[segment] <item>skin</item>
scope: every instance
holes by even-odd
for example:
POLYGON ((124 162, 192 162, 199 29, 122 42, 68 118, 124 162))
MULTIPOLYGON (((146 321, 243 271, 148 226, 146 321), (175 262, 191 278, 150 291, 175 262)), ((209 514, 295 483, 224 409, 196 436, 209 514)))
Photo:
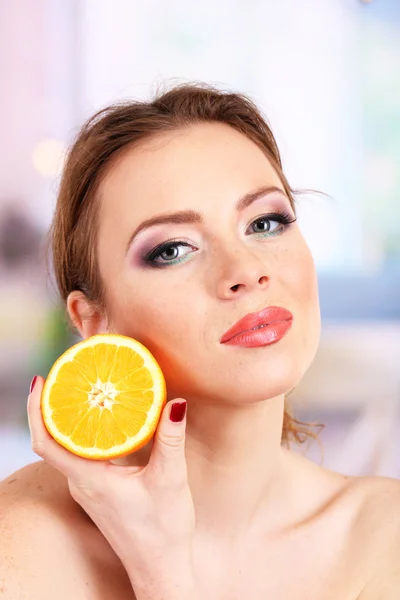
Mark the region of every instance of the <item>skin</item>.
MULTIPOLYGON (((205 582, 204 597, 221 600, 245 597, 260 600, 269 597, 284 600, 291 598, 357 600, 394 599, 399 587, 400 521, 398 514, 400 491, 398 482, 389 479, 348 477, 322 468, 282 447, 281 438, 285 394, 298 384, 317 352, 320 333, 320 314, 316 273, 313 258, 296 221, 276 235, 260 237, 250 225, 264 214, 284 211, 296 217, 279 177, 262 151, 244 135, 221 123, 209 123, 155 139, 139 148, 126 150, 113 163, 99 188, 100 222, 97 252, 99 270, 106 289, 107 315, 93 309, 79 291, 68 297, 68 310, 83 337, 110 331, 130 336, 144 343, 157 359, 167 380, 168 399, 185 398, 188 402, 185 449, 189 483, 196 514, 195 556, 200 579, 205 582), (285 307, 293 313, 293 326, 282 340, 264 348, 245 348, 220 344, 221 335, 242 316, 270 305, 285 307), (187 255, 184 261, 156 269, 144 264, 140 257, 164 241, 183 240, 191 245, 179 247, 179 256, 187 255), (163 224, 141 231, 126 250, 133 231, 146 220, 160 214, 191 209, 203 213, 202 223, 163 224), (234 206, 241 196, 262 186, 278 187, 238 213, 234 206)), ((24 469, 9 488, 3 483, 3 502, 23 515, 17 518, 23 523, 32 507, 41 514, 42 505, 53 517, 42 527, 52 544, 67 550, 80 589, 88 580, 93 598, 125 597, 134 598, 118 559, 86 515, 70 499, 64 477, 46 464, 24 469), (37 492, 26 493, 28 482, 44 481, 45 497, 37 492), (111 589, 105 591, 104 569, 111 589), (63 533, 54 535, 54 521, 63 533)), ((152 441, 145 448, 117 463, 136 466, 148 463, 152 441)), ((272 220, 268 223, 273 231, 279 224, 272 220)))

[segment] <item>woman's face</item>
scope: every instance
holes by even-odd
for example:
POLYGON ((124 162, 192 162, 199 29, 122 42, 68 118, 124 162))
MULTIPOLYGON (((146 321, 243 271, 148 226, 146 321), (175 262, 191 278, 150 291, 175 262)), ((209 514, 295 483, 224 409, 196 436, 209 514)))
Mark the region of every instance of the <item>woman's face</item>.
POLYGON ((264 216, 273 213, 288 213, 292 219, 295 215, 278 176, 258 146, 234 129, 222 123, 206 123, 152 140, 141 147, 129 150, 117 159, 100 186, 100 226, 98 240, 98 257, 100 273, 106 289, 110 331, 130 336, 140 341, 153 353, 165 374, 169 399, 180 396, 195 400, 241 404, 255 402, 286 393, 299 382, 316 354, 320 333, 320 316, 315 266, 310 252, 296 222, 286 226, 264 216), (268 346, 250 348, 221 344, 220 340, 225 331, 244 316, 272 305, 289 309, 293 315, 292 327, 280 341, 268 346), (136 230, 148 220, 191 210, 201 215, 199 220, 182 216, 136 230), (262 187, 277 187, 239 210, 235 207, 239 199, 262 187))

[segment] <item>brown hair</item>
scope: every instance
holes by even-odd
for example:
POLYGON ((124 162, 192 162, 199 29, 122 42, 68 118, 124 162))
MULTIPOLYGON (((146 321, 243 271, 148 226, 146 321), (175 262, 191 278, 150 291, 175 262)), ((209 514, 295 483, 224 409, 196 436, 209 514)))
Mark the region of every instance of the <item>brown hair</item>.
MULTIPOLYGON (((105 289, 100 279, 96 258, 96 244, 98 224, 98 205, 96 201, 96 192, 107 168, 120 151, 128 147, 132 148, 158 135, 176 131, 203 122, 222 122, 234 128, 255 142, 263 151, 277 172, 294 209, 294 192, 290 187, 283 172, 280 154, 270 127, 252 100, 242 94, 220 90, 209 84, 193 82, 177 85, 163 93, 159 93, 149 102, 123 102, 101 109, 84 124, 70 150, 64 166, 53 222, 50 231, 50 239, 54 272, 58 289, 64 304, 71 291, 81 290, 91 303, 104 314, 106 310, 105 289)), ((307 439, 316 437, 310 425, 296 420, 285 407, 282 440, 287 446, 291 438, 300 444, 307 439)))

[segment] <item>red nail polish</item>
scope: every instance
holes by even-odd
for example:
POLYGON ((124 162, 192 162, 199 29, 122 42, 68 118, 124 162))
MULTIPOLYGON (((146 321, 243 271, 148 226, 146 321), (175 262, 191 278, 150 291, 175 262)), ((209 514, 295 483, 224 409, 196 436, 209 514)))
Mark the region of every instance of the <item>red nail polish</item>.
POLYGON ((186 411, 187 401, 182 401, 184 402, 179 402, 173 403, 170 412, 170 420, 174 422, 180 422, 184 419, 186 411))
POLYGON ((35 386, 37 380, 37 376, 34 376, 32 380, 30 385, 30 389, 29 394, 31 394, 35 386))

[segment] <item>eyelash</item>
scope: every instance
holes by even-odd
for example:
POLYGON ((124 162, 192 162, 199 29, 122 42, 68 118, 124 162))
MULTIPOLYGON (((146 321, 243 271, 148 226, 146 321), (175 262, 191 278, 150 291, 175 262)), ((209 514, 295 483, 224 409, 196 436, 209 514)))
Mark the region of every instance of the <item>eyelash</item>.
MULTIPOLYGON (((170 265, 178 264, 184 260, 187 255, 171 261, 164 261, 164 264, 157 263, 156 259, 160 257, 168 248, 176 248, 180 246, 193 247, 193 245, 182 240, 165 242, 161 244, 142 257, 145 264, 154 268, 164 268, 170 265)), ((260 221, 270 221, 277 222, 281 225, 277 229, 271 232, 254 232, 258 239, 261 239, 281 234, 288 228, 290 224, 295 222, 297 218, 293 218, 292 214, 285 212, 279 212, 275 213, 270 213, 256 218, 250 225, 251 226, 260 221)))

